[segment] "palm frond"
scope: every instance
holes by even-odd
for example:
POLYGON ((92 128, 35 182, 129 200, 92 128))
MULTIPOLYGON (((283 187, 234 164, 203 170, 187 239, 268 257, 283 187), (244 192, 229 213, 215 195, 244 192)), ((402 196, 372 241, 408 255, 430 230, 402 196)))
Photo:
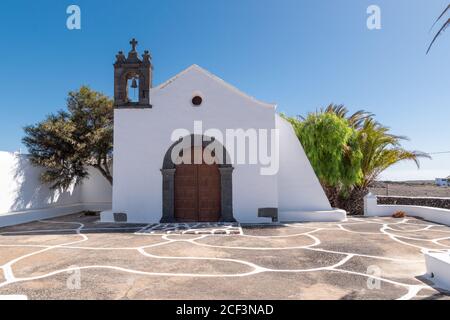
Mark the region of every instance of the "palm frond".
MULTIPOLYGON (((436 40, 446 29, 450 24, 450 17, 441 27, 435 35, 430 44, 426 52, 427 55, 436 40)), ((448 12, 450 11, 450 3, 443 11, 436 20, 433 25, 431 29, 435 26, 438 21, 448 12)))
POLYGON ((450 24, 450 17, 443 25, 437 33, 430 44, 428 48, 426 53, 428 54, 432 46, 438 37, 450 24))
POLYGON ((439 16, 435 21, 430 29, 430 31, 433 29, 436 24, 446 13, 446 12, 450 10, 450 3, 439 16))
POLYGON ((346 119, 353 128, 357 129, 361 128, 362 125, 366 119, 373 119, 374 114, 363 110, 359 110, 348 116, 349 110, 342 104, 336 105, 338 104, 329 104, 325 109, 321 109, 321 112, 332 113, 341 118, 346 119))
POLYGON ((379 174, 391 166, 403 160, 410 160, 415 162, 419 168, 419 158, 431 158, 428 154, 418 151, 409 151, 402 148, 401 141, 408 140, 408 137, 391 134, 388 127, 382 125, 370 118, 365 120, 359 132, 359 144, 363 157, 361 163, 361 167, 363 174, 363 179, 361 183, 361 187, 368 187, 379 175, 379 174))

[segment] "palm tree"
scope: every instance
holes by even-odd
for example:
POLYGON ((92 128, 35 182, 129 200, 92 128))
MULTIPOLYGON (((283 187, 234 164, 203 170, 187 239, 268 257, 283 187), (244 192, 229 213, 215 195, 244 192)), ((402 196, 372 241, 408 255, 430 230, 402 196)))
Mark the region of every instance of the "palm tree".
POLYGON ((346 119, 353 128, 359 130, 366 119, 373 118, 374 114, 363 110, 359 110, 352 114, 348 116, 348 109, 342 104, 339 105, 330 103, 325 109, 321 109, 321 112, 333 113, 339 117, 346 119))
MULTIPOLYGON (((348 109, 342 104, 335 104, 331 103, 325 108, 320 108, 315 114, 327 113, 331 113, 336 115, 340 118, 346 119, 351 127, 355 129, 359 129, 364 121, 366 119, 375 116, 371 113, 367 112, 364 110, 359 110, 352 114, 348 116, 348 109)), ((298 114, 297 119, 303 121, 307 119, 303 116, 298 114)))
POLYGON ((348 109, 343 105, 331 104, 324 109, 321 109, 321 112, 333 113, 339 117, 347 120, 350 126, 356 129, 359 134, 358 143, 363 155, 362 165, 363 179, 359 187, 368 187, 379 175, 384 170, 396 163, 405 160, 413 160, 419 168, 419 157, 431 158, 428 154, 420 151, 407 151, 401 147, 401 142, 409 139, 404 136, 400 136, 389 133, 389 128, 382 125, 374 119, 374 114, 361 110, 357 111, 350 115, 348 109))
MULTIPOLYGON (((439 36, 443 33, 450 24, 450 18, 448 18, 446 22, 444 22, 440 29, 438 31, 435 35, 433 39, 428 48, 426 53, 428 54, 432 46, 438 37, 439 36)), ((436 25, 436 23, 442 19, 446 13, 450 11, 450 4, 449 4, 440 15, 436 20, 433 25, 432 28, 436 25)))
POLYGON ((364 121, 359 133, 359 144, 363 156, 361 168, 363 174, 363 178, 357 187, 366 190, 377 178, 379 174, 391 166, 401 161, 406 160, 414 161, 419 169, 419 158, 430 158, 429 154, 419 151, 410 151, 406 150, 401 147, 401 141, 408 140, 407 137, 390 134, 388 128, 377 123, 373 119, 369 118, 364 121))
POLYGON ((336 105, 330 104, 327 108, 323 109, 326 112, 333 113, 342 118, 347 119, 348 123, 358 131, 358 146, 362 153, 361 169, 362 173, 362 178, 359 183, 352 186, 347 193, 343 195, 339 201, 340 207, 353 214, 360 214, 363 210, 363 197, 368 193, 368 189, 384 170, 399 162, 406 160, 414 161, 419 168, 419 158, 430 158, 429 154, 419 151, 410 151, 406 150, 401 147, 401 142, 409 139, 404 136, 400 136, 389 133, 389 128, 382 125, 373 119, 374 115, 363 110, 360 110, 351 115, 348 115, 348 109, 341 105, 336 105))

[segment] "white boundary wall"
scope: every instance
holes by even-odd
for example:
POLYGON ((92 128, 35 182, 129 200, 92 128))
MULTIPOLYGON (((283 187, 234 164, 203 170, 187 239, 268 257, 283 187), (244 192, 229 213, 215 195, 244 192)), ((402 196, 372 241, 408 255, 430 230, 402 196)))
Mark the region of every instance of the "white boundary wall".
POLYGON ((27 155, 23 155, 6 152, 0 152, 0 227, 64 215, 79 212, 85 210, 93 210, 97 211, 110 209, 111 205, 112 189, 107 180, 94 169, 89 169, 90 177, 77 187, 73 186, 66 191, 52 190, 47 186, 40 184, 39 177, 42 169, 32 166, 29 161, 27 155))
POLYGON ((446 252, 442 252, 430 250, 424 250, 423 253, 424 253, 427 272, 426 274, 429 280, 433 281, 437 286, 446 290, 450 290, 450 250, 446 252))
POLYGON ((404 211, 407 216, 419 217, 429 221, 438 223, 448 225, 450 226, 450 210, 448 209, 421 206, 403 205, 377 205, 377 196, 370 193, 364 198, 364 216, 390 216, 397 211, 404 211))

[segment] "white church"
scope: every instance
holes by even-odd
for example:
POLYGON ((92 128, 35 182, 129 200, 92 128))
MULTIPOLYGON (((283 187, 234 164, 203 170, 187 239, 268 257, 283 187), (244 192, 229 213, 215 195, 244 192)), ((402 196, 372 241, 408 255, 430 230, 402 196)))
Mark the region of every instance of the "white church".
POLYGON ((160 222, 221 222, 264 223, 275 221, 341 221, 346 219, 345 211, 332 208, 290 124, 276 113, 276 105, 263 102, 249 96, 197 65, 193 65, 156 87, 152 87, 152 66, 150 54, 146 51, 140 56, 136 50, 137 40, 130 41, 132 48, 126 57, 120 50, 114 64, 114 148, 112 210, 102 212, 101 220, 105 222, 155 223, 160 222))

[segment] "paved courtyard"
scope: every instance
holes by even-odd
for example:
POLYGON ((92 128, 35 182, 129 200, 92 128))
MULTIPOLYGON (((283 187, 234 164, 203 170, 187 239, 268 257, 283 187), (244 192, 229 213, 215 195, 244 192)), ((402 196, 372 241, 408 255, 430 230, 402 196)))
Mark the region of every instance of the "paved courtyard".
POLYGON ((448 294, 423 277, 425 266, 421 250, 425 248, 442 250, 450 249, 450 228, 418 219, 370 218, 356 217, 342 223, 303 223, 281 224, 269 227, 257 226, 240 226, 236 224, 158 225, 107 224, 98 222, 98 217, 76 214, 63 217, 4 228, 0 228, 0 295, 25 295, 30 299, 449 299, 448 294))

